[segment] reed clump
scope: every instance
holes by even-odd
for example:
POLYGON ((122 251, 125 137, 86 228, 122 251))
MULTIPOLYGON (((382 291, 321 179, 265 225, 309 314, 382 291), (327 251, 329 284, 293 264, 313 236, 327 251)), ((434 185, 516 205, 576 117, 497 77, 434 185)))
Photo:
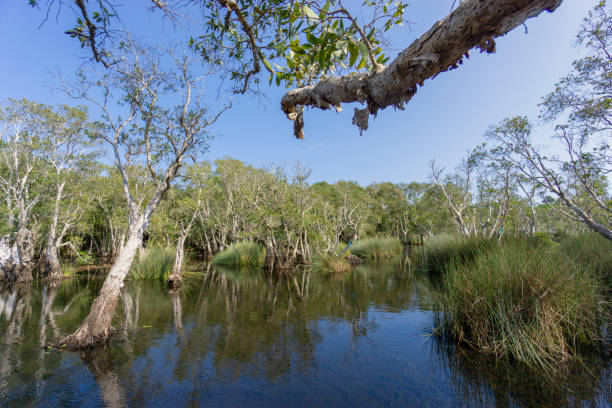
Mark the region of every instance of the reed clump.
POLYGON ((222 252, 219 253, 212 258, 211 263, 215 265, 237 266, 264 267, 266 253, 265 248, 258 244, 253 242, 239 242, 231 245, 222 252))
POLYGON ((469 263, 480 254, 489 250, 497 245, 496 241, 480 237, 467 237, 451 235, 437 235, 428 239, 425 244, 425 266, 428 272, 434 274, 442 274, 452 264, 458 264, 469 263))
POLYGON ((571 259, 579 263, 585 267, 592 268, 595 273, 600 277, 609 294, 612 292, 612 241, 608 240, 600 235, 595 233, 585 233, 568 237, 561 242, 559 250, 571 259))
POLYGON ((169 275, 173 266, 175 256, 175 252, 173 248, 154 247, 144 248, 140 250, 133 263, 131 271, 131 278, 137 280, 160 280, 165 281, 169 275))
POLYGON ((325 274, 332 274, 344 272, 349 271, 351 268, 349 261, 344 257, 331 254, 321 254, 313 257, 312 265, 315 270, 325 274))
POLYGON ((402 244, 398 238, 386 237, 373 237, 369 238, 363 239, 355 243, 350 249, 350 253, 364 260, 380 260, 389 259, 401 254, 402 250, 402 244))
POLYGON ((442 276, 442 293, 440 297, 443 316, 441 326, 442 332, 459 342, 485 353, 518 361, 546 369, 556 368, 563 362, 577 357, 580 347, 598 345, 603 338, 602 324, 605 314, 602 310, 602 294, 599 281, 591 268, 573 260, 554 247, 544 250, 525 241, 509 241, 488 249, 480 248, 470 252, 471 259, 449 257, 442 276))

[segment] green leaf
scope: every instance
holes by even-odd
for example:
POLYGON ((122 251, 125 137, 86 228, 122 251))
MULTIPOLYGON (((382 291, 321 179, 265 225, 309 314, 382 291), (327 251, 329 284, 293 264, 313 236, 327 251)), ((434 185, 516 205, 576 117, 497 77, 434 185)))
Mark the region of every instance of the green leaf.
POLYGON ((355 63, 359 54, 359 49, 357 45, 352 41, 349 41, 348 46, 348 50, 350 54, 350 58, 349 65, 350 66, 352 67, 355 63))
POLYGON ((319 43, 319 39, 315 36, 309 32, 307 32, 306 35, 308 42, 314 45, 316 45, 319 43))
POLYGON ((272 66, 268 60, 264 59, 263 58, 263 62, 267 70, 271 72, 274 72, 274 70, 272 66))
POLYGON ((327 11, 328 12, 331 5, 331 4, 330 0, 327 0, 323 7, 322 8, 319 14, 319 18, 322 19, 327 15, 327 11))
POLYGON ((363 68, 366 64, 366 60, 363 56, 361 59, 361 60, 356 68, 357 70, 358 68, 358 70, 363 68))
POLYGON ((290 45, 290 47, 293 52, 298 55, 305 55, 306 53, 306 51, 300 45, 296 44, 294 44, 290 45))
POLYGON ((308 6, 304 6, 303 9, 305 15, 310 19, 317 20, 319 19, 317 14, 309 7, 308 6))

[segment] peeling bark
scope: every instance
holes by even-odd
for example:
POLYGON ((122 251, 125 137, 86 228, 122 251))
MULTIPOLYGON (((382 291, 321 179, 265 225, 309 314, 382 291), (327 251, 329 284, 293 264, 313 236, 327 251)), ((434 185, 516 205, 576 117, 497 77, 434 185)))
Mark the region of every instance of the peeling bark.
POLYGON ((339 110, 341 103, 362 102, 367 104, 367 109, 356 109, 353 121, 362 131, 367 129, 370 114, 375 115, 379 110, 391 106, 402 109, 404 104, 410 100, 417 91, 417 86, 440 73, 457 67, 474 47, 478 47, 481 51, 491 53, 495 51, 494 38, 504 35, 530 18, 537 16, 545 11, 553 12, 563 0, 468 0, 463 2, 448 16, 435 24, 432 28, 399 54, 390 65, 371 73, 359 73, 323 79, 316 84, 292 90, 285 94, 281 101, 281 108, 288 118, 294 122, 294 134, 296 138, 303 139, 303 106, 309 106, 325 110, 333 107, 339 110))

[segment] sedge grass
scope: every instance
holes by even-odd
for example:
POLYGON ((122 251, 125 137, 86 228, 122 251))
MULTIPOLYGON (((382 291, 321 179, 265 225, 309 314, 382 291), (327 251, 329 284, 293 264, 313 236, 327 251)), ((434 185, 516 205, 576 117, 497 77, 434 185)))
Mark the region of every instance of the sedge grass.
POLYGON ((134 261, 132 266, 131 273, 132 279, 137 280, 166 280, 170 273, 174 262, 175 252, 173 248, 152 247, 150 248, 142 248, 139 252, 134 261))
POLYGON ((215 265, 238 266, 263 267, 265 262, 266 250, 260 245, 253 242, 239 242, 231 245, 226 249, 212 258, 211 263, 215 265))
POLYGON ((346 257, 342 257, 331 254, 321 254, 313 257, 312 266, 315 270, 320 272, 324 274, 332 274, 345 272, 351 269, 351 266, 346 257))
POLYGON ((350 249, 350 253, 364 260, 379 260, 390 259, 402 253, 402 244, 398 238, 373 237, 369 238, 363 239, 355 243, 350 249))
POLYGON ((580 347, 598 344, 602 338, 602 295, 598 281, 592 269, 572 260, 556 248, 543 249, 531 246, 528 242, 510 241, 493 248, 476 250, 470 262, 454 257, 444 268, 445 272, 442 276, 442 293, 440 297, 443 315, 441 326, 442 331, 460 343, 466 344, 479 351, 499 357, 509 358, 534 366, 546 369, 558 367, 560 363, 577 357, 580 347))
POLYGON ((428 239, 425 244, 425 266, 429 273, 434 274, 439 274, 444 273, 448 266, 454 263, 462 264, 471 262, 477 255, 486 251, 496 246, 496 241, 479 237, 468 237, 449 235, 437 235, 428 239))

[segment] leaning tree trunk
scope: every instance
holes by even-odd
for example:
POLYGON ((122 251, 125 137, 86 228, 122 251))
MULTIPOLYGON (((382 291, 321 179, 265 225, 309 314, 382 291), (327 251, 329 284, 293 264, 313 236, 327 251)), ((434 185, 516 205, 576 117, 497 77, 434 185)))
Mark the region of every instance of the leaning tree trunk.
POLYGON ((141 218, 136 226, 130 229, 130 234, 126 243, 112 267, 101 289, 100 293, 93 303, 89 314, 78 329, 55 345, 55 347, 65 347, 70 350, 78 350, 92 348, 97 345, 107 343, 113 333, 111 323, 120 296, 120 292, 125 278, 129 272, 137 251, 142 243, 145 221, 141 218))

